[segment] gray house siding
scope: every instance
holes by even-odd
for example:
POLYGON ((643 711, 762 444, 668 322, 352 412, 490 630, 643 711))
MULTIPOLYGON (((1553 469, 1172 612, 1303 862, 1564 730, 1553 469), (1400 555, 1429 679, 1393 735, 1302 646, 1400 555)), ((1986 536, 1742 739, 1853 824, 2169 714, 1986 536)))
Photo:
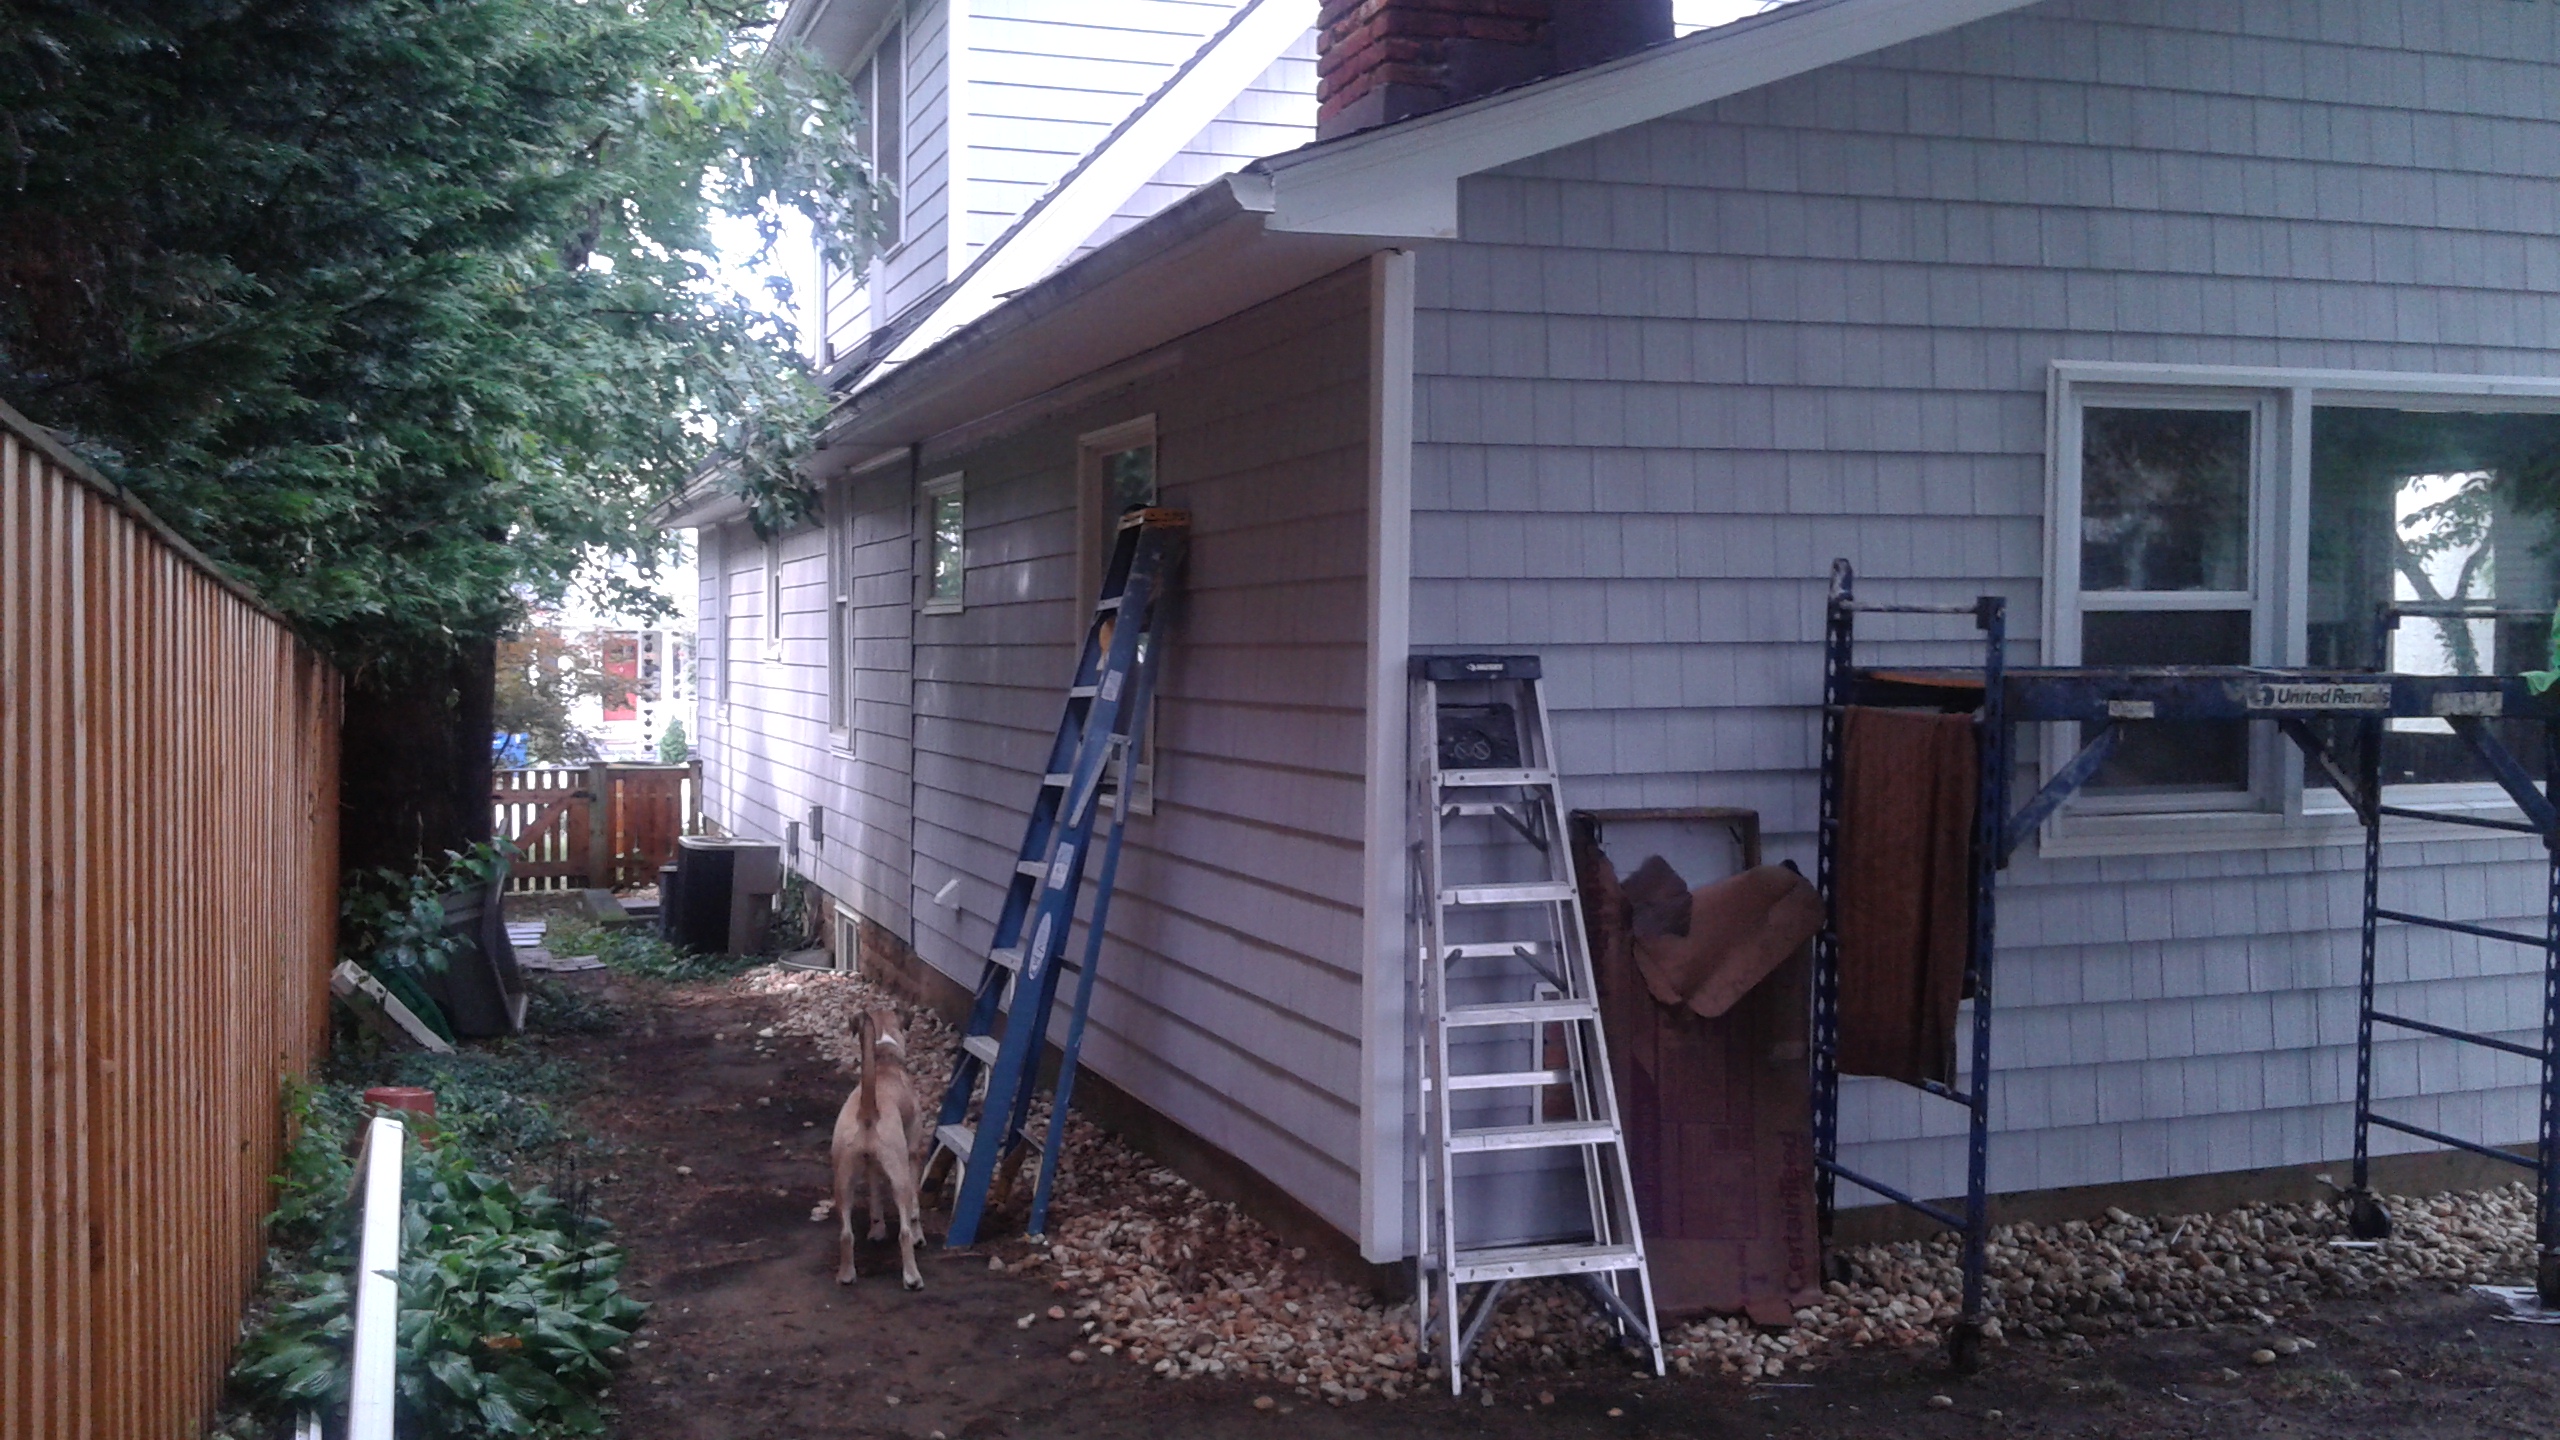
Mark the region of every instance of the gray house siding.
POLYGON ((828 496, 824 523, 783 536, 771 549, 741 522, 706 532, 702 540, 699 750, 705 760, 706 812, 728 833, 780 841, 792 822, 803 826, 801 847, 790 868, 903 941, 908 935, 909 774, 908 659, 912 490, 904 465, 840 480, 828 496), (831 725, 829 679, 830 609, 839 583, 851 601, 846 655, 853 703, 849 730, 839 735, 831 725), (781 568, 780 609, 767 617, 765 566, 778 553, 781 568), (813 831, 812 809, 824 811, 813 831))
MULTIPOLYGON (((1542 651, 1577 805, 1755 805, 1779 855, 1811 861, 1823 576, 1833 555, 1853 557, 1870 592, 1923 601, 2005 593, 2019 662, 2036 659, 2043 578, 2047 365, 2057 358, 2553 376, 2560 309, 2560 29, 2553 8, 2484 0, 2175 3, 2063 0, 1580 145, 1465 184, 1462 241, 1424 250, 1418 282, 1413 629, 1417 645, 1542 651)), ((2003 881, 1992 1167, 1997 1190, 2067 1186, 2333 1159, 2348 1152, 2359 853, 2347 844, 2096 858, 2023 858, 2003 881)), ((2380 967, 2388 1008, 2478 1030, 2537 1028, 2540 990, 2532 951, 2387 928, 2380 967)), ((2409 1120, 2502 1145, 2533 1134, 2529 1063, 2427 1038, 2382 1043, 2377 1088, 2409 1120)), ((2537 931, 2542 867, 2530 843, 2392 841, 2384 903, 2537 931)), ((1849 1162, 1926 1196, 1962 1189, 1961 1112, 1900 1087, 1853 1081, 1843 1101, 1849 1162)), ((1911 664, 1969 660, 1966 634, 1878 624, 1867 655, 1911 664)))
POLYGON ((1357 1234, 1367 506, 1368 321, 1366 271, 1351 271, 1183 339, 1165 367, 1109 395, 957 454, 927 453, 920 478, 962 474, 966 521, 964 610, 915 619, 913 944, 924 961, 966 986, 977 982, 1092 599, 1078 593, 1077 436, 1144 415, 1155 417, 1162 503, 1192 512, 1191 560, 1159 690, 1154 815, 1132 818, 1084 1052, 1085 1064, 1162 1114, 1254 1168, 1329 1222, 1357 1234))

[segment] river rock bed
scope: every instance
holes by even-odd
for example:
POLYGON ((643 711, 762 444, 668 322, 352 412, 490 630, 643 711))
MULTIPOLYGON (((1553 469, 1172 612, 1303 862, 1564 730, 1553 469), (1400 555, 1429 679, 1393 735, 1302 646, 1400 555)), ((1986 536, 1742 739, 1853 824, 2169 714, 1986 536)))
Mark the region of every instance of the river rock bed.
MULTIPOLYGON (((1047 1246, 1006 1264, 1048 1274, 1056 1303, 1018 1319, 1024 1330, 1053 1330, 1073 1361, 1137 1366, 1168 1379, 1216 1377, 1290 1388, 1340 1404, 1392 1398, 1440 1378, 1414 1346, 1414 1310, 1328 1278, 1260 1224, 1072 1114, 1047 1246)), ((2232 1327, 2266 1332, 2271 1354, 2292 1354, 2309 1343, 2281 1333, 2285 1321, 2325 1298, 2394 1294, 2411 1286, 2520 1281, 2531 1272, 2533 1203, 2522 1184, 2418 1199, 2386 1198, 2395 1233, 2375 1246, 2336 1244, 2347 1231, 2338 1205, 2259 1203, 2215 1215, 2151 1218, 2112 1210, 2099 1222, 2000 1226, 1993 1234, 1987 1271, 1995 1298, 1992 1338, 2080 1347, 2103 1335, 2146 1329, 2232 1327)), ((1795 1374, 1836 1349, 1938 1345, 1960 1299, 1960 1252, 1952 1236, 1846 1250, 1846 1274, 1782 1330, 1723 1316, 1666 1327, 1666 1358, 1678 1372, 1764 1380, 1795 1374)), ((1591 1365, 1635 1363, 1581 1296, 1555 1281, 1514 1286, 1468 1362, 1472 1381, 1511 1389, 1591 1365)), ((778 1004, 782 1016, 760 1038, 801 1036, 849 1075, 855 1061, 850 1022, 859 1008, 898 1002, 858 976, 767 967, 733 980, 736 992, 778 1004)), ((928 1103, 943 1089, 957 1036, 928 1011, 911 1019, 907 1054, 928 1103)))

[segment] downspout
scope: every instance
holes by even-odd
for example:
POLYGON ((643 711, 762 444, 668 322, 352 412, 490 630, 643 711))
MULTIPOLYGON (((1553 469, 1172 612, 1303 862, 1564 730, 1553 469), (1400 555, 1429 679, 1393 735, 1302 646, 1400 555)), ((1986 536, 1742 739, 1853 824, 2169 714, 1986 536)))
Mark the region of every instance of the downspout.
POLYGON ((1409 250, 1387 250, 1370 257, 1368 382, 1367 721, 1365 768, 1359 1240, 1363 1257, 1374 1263, 1393 1263, 1411 1254, 1408 1186, 1413 1174, 1410 1133, 1412 1101, 1407 906, 1407 656, 1410 649, 1415 256, 1409 250))

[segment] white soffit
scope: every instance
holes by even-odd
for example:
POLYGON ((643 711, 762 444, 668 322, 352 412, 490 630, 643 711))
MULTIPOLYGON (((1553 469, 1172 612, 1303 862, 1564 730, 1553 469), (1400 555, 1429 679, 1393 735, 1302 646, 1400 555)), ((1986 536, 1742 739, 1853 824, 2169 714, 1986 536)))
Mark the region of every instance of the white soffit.
POLYGON ((865 389, 1053 271, 1091 237, 1111 216, 1316 23, 1317 0, 1249 0, 1232 19, 968 268, 951 294, 893 348, 861 386, 865 389))
POLYGON ((1271 230, 1425 238, 1455 238, 1458 232, 1458 182, 1470 176, 2028 5, 2038 0, 1799 0, 1793 4, 1581 71, 1257 162, 1272 184, 1271 230))

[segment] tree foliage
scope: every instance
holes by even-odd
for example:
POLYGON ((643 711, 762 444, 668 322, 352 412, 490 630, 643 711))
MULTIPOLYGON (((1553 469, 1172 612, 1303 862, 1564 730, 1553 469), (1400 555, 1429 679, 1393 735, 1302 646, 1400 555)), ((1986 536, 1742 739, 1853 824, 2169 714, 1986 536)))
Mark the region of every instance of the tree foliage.
POLYGON ((691 473, 711 462, 776 525, 809 504, 793 476, 822 404, 788 327, 714 283, 710 225, 719 215, 756 216, 770 247, 783 208, 807 212, 843 251, 863 248, 871 195, 843 86, 819 66, 761 48, 766 11, 687 0, 0 0, 0 396, 58 432, 223 565, 248 580, 356 673, 430 663, 501 632, 593 572, 612 607, 647 612, 645 588, 668 551, 645 517, 691 473), (603 554, 637 562, 616 573, 591 564, 603 554))

